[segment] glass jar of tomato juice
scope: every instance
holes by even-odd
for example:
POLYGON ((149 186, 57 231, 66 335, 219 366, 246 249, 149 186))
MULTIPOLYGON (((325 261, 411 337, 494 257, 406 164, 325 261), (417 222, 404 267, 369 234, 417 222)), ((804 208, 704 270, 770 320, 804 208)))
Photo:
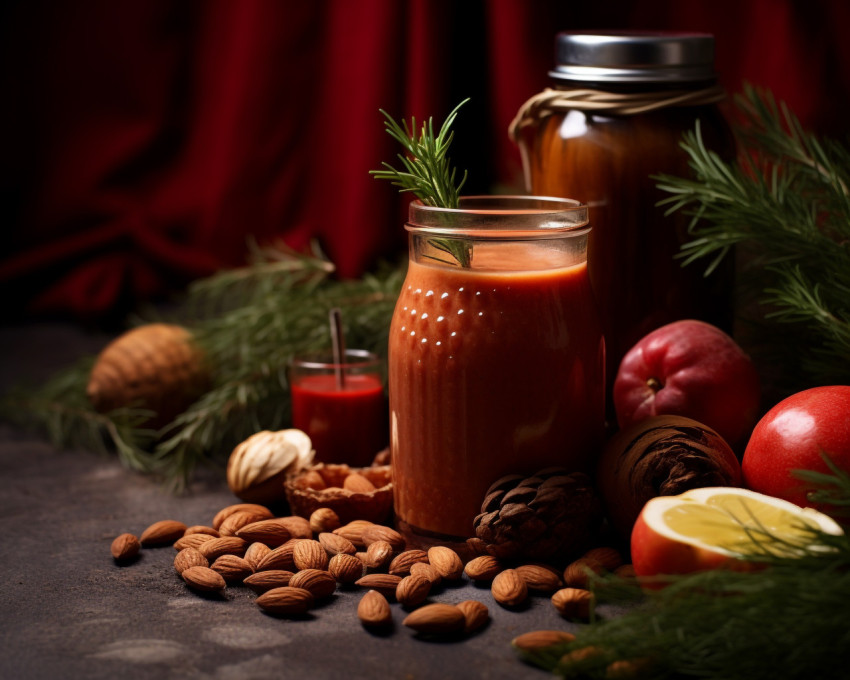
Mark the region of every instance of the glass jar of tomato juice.
POLYGON ((553 465, 588 471, 604 437, 604 341, 588 278, 586 257, 589 228, 586 207, 574 201, 552 197, 462 197, 458 209, 435 208, 413 201, 407 225, 410 248, 409 268, 391 322, 389 348, 390 437, 396 523, 412 544, 459 543, 473 534, 472 524, 490 484, 505 474, 534 472, 553 465))

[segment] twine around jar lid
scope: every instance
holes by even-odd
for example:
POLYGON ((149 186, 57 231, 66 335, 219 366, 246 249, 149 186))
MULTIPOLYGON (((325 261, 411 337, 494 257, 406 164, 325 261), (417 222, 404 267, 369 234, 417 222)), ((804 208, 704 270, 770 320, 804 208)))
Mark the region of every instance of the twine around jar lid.
POLYGON ((714 60, 714 38, 709 34, 677 33, 562 32, 558 34, 556 41, 556 68, 548 73, 560 87, 545 89, 525 102, 509 126, 509 136, 517 142, 522 129, 552 112, 573 110, 594 111, 604 115, 636 115, 673 106, 700 106, 713 104, 726 97, 723 88, 715 83, 714 60), (631 86, 624 89, 609 90, 605 86, 631 86))

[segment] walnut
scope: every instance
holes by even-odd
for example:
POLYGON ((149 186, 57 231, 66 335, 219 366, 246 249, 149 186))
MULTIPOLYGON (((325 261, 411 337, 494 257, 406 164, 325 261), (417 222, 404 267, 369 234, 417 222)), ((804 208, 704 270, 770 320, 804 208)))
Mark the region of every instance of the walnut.
POLYGON ((282 502, 285 498, 284 483, 286 476, 309 465, 314 455, 310 438, 302 430, 288 429, 280 431, 262 431, 253 435, 238 445, 231 454, 227 468, 227 481, 230 488, 236 496, 245 501, 267 505, 282 502))

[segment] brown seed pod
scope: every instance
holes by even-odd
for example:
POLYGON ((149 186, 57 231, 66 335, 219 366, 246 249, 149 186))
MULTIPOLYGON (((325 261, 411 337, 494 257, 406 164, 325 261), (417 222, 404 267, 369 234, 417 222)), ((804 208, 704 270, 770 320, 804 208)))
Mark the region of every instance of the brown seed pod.
POLYGON ((731 448, 714 430, 689 418, 665 415, 652 417, 624 429, 610 439, 599 459, 597 470, 597 483, 609 521, 617 533, 624 539, 628 539, 639 513, 649 499, 664 495, 677 495, 691 489, 712 486, 740 486, 741 480, 740 464, 731 448))

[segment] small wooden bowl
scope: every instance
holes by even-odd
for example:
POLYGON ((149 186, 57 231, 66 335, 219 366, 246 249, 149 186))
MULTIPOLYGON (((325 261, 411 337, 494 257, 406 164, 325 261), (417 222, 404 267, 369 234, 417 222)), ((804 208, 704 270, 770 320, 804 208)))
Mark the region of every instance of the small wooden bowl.
POLYGON ((393 499, 390 465, 378 465, 362 468, 353 468, 344 464, 320 464, 310 466, 287 478, 284 486, 291 513, 307 518, 318 508, 329 508, 335 511, 344 524, 356 519, 368 520, 377 523, 385 523, 391 515, 393 499), (352 491, 343 488, 345 478, 354 471, 367 479, 376 487, 374 491, 366 492, 352 491), (326 488, 318 489, 309 487, 309 475, 314 472, 321 476, 326 488))

